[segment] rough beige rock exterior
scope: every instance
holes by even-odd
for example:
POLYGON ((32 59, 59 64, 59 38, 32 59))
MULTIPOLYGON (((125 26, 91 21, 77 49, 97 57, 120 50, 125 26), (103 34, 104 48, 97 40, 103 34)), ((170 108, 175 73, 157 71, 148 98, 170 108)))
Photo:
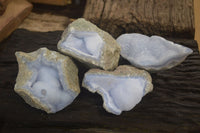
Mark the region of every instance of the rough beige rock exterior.
POLYGON ((60 41, 59 41, 57 46, 59 51, 73 57, 82 62, 89 64, 90 66, 103 68, 105 70, 111 70, 115 69, 118 65, 118 63, 120 55, 120 47, 114 38, 108 33, 100 29, 95 25, 88 21, 82 18, 80 18, 70 24, 66 30, 64 31, 60 41), (100 61, 92 60, 94 59, 89 59, 85 57, 76 55, 75 53, 68 51, 70 50, 62 49, 60 46, 61 44, 65 39, 71 32, 71 31, 86 31, 97 32, 101 38, 102 38, 105 43, 102 50, 101 54, 100 61))
POLYGON ((25 101, 27 103, 33 107, 46 111, 48 113, 52 113, 50 109, 50 108, 43 104, 42 104, 38 98, 31 94, 32 93, 25 88, 22 87, 30 80, 30 79, 33 73, 34 72, 30 70, 27 65, 28 62, 32 62, 38 59, 42 55, 47 61, 60 65, 61 68, 64 73, 64 78, 63 78, 66 85, 68 85, 68 88, 77 95, 81 92, 80 91, 78 76, 78 70, 76 66, 70 58, 59 53, 54 51, 51 51, 46 48, 41 48, 36 51, 30 53, 18 52, 15 53, 18 62, 19 70, 16 81, 15 88, 14 87, 15 92, 19 94, 25 101))
MULTIPOLYGON (((120 65, 122 66, 117 67, 115 71, 106 71, 98 69, 91 69, 84 75, 88 74, 89 75, 101 75, 105 74, 108 75, 112 75, 126 77, 144 77, 142 78, 146 79, 147 83, 145 90, 145 95, 153 90, 153 88, 152 79, 150 75, 147 71, 138 69, 132 66, 124 65, 120 65)), ((82 84, 82 86, 86 88, 91 87, 87 85, 86 85, 83 81, 82 84)))

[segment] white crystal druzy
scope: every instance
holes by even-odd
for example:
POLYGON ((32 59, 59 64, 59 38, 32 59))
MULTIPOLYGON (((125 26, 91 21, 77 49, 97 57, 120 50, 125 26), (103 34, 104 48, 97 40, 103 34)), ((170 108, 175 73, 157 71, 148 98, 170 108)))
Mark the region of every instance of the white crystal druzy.
POLYGON ((30 92, 36 97, 44 104, 51 108, 51 112, 53 112, 53 113, 58 111, 61 110, 68 105, 74 100, 74 96, 72 96, 65 91, 60 80, 60 78, 58 72, 55 68, 44 65, 41 65, 39 69, 36 71, 38 71, 36 80, 32 83, 32 87, 30 88, 30 92))
POLYGON ((81 56, 85 56, 89 58, 92 58, 96 60, 100 60, 101 53, 103 45, 104 45, 104 41, 102 39, 98 34, 99 33, 94 32, 84 31, 72 31, 60 45, 61 48, 70 50, 71 51, 81 56))
POLYGON ((136 33, 131 33, 133 34, 124 34, 118 37, 117 40, 121 47, 121 55, 126 59, 133 65, 137 67, 145 69, 154 71, 164 69, 168 69, 177 65, 183 61, 184 61, 187 56, 193 52, 191 49, 178 44, 176 44, 163 38, 158 36, 154 36, 148 37, 148 36, 136 33))

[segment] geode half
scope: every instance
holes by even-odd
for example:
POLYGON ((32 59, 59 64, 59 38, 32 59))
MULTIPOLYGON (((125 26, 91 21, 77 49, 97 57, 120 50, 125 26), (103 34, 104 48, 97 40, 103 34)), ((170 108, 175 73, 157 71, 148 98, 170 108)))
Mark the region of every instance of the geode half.
POLYGON ((82 81, 82 86, 94 93, 96 92, 102 96, 104 102, 103 103, 103 107, 109 112, 117 115, 121 114, 122 111, 129 111, 141 101, 142 97, 153 90, 152 80, 150 74, 144 70, 140 70, 136 68, 131 66, 123 65, 124 66, 119 66, 115 71, 111 72, 98 69, 92 69, 87 72, 84 76, 83 83, 82 81))
POLYGON ((133 33, 129 34, 124 34, 118 37, 117 40, 121 47, 121 53, 122 57, 126 59, 133 65, 139 68, 145 69, 150 71, 154 71, 161 70, 169 69, 179 64, 185 60, 185 58, 193 52, 192 49, 183 46, 172 42, 165 39, 159 36, 154 36, 148 37, 148 36, 137 33, 133 33))
POLYGON ((61 110, 73 102, 73 101, 77 96, 80 92, 80 89, 78 79, 78 70, 76 66, 69 57, 62 55, 57 52, 48 50, 47 48, 41 48, 36 51, 30 53, 18 52, 15 53, 17 58, 19 69, 18 75, 16 80, 15 89, 14 87, 15 92, 19 94, 25 101, 27 103, 33 107, 46 111, 48 113, 54 113, 61 110))
POLYGON ((60 41, 59 41, 57 46, 58 50, 65 54, 66 54, 86 64, 91 67, 99 67, 104 69, 105 70, 112 70, 118 66, 118 63, 120 55, 120 46, 119 46, 114 38, 106 32, 100 29, 95 25, 88 21, 82 18, 80 18, 70 24, 66 30, 64 31, 60 41))

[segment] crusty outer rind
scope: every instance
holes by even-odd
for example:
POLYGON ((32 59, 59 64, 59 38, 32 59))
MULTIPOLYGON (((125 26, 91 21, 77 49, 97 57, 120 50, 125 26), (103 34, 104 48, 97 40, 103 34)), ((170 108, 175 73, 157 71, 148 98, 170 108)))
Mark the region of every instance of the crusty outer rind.
POLYGON ((39 109, 46 111, 47 113, 51 113, 51 109, 45 105, 40 102, 39 99, 34 96, 28 91, 24 90, 26 89, 18 88, 16 88, 14 89, 16 93, 17 93, 24 99, 27 104, 31 105, 31 106, 36 108, 39 109))

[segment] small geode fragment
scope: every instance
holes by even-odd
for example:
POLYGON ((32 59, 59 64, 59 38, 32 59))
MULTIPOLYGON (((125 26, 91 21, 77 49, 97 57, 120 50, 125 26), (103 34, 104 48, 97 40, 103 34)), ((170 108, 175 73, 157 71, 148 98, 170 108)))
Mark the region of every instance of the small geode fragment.
POLYGON ((80 92, 80 89, 78 79, 78 70, 76 66, 69 57, 62 55, 57 52, 48 50, 47 48, 41 48, 36 51, 29 53, 20 52, 16 52, 16 55, 19 67, 19 70, 14 90, 29 104, 33 107, 46 111, 48 113, 54 113, 61 110, 73 102, 73 101, 77 96, 80 92))
POLYGON ((117 41, 121 47, 121 53, 122 57, 126 59, 133 65, 139 68, 145 69, 150 71, 154 71, 161 70, 169 69, 179 64, 185 60, 185 58, 193 52, 192 49, 183 46, 172 42, 165 39, 159 36, 154 36, 148 37, 148 36, 136 33, 133 33, 129 34, 124 34, 118 37, 117 41))
POLYGON ((123 65, 124 66, 119 66, 115 71, 111 72, 98 69, 92 69, 87 72, 84 77, 82 84, 82 86, 86 88, 90 91, 94 93, 96 92, 100 94, 102 96, 104 103, 103 102, 103 107, 109 112, 117 115, 121 114, 122 111, 129 111, 141 101, 142 97, 153 90, 152 80, 150 74, 144 70, 140 70, 136 68, 131 66, 123 65))
POLYGON ((73 57, 74 58, 90 66, 91 67, 98 67, 102 68, 106 70, 112 70, 118 66, 118 63, 120 55, 120 46, 119 46, 114 38, 106 32, 100 29, 95 25, 88 21, 82 18, 80 18, 70 24, 66 30, 64 31, 60 41, 59 41, 57 46, 59 51, 73 57))

